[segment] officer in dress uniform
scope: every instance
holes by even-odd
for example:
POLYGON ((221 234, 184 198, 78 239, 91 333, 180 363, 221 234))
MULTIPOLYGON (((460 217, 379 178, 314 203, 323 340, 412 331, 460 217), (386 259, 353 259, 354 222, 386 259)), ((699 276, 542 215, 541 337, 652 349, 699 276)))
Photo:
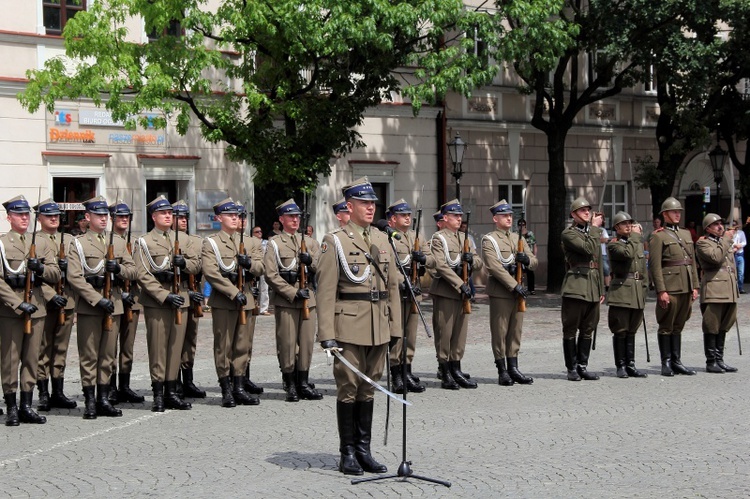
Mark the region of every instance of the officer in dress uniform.
POLYGON ((510 386, 515 383, 524 384, 533 384, 533 378, 523 375, 518 368, 518 357, 521 341, 524 313, 518 310, 518 301, 526 298, 528 293, 522 284, 516 281, 517 265, 523 265, 526 269, 535 270, 538 261, 522 237, 522 251, 518 252, 520 234, 511 232, 513 221, 513 210, 506 200, 501 200, 490 208, 497 229, 482 238, 482 253, 489 276, 486 291, 490 299, 490 326, 493 353, 499 377, 497 382, 503 386, 510 386))
POLYGON ((191 404, 183 400, 177 392, 177 384, 187 323, 188 293, 182 289, 174 289, 175 273, 197 273, 200 268, 200 261, 196 256, 175 251, 175 242, 182 243, 179 239, 179 234, 171 230, 173 219, 173 209, 171 203, 162 194, 147 204, 147 209, 154 223, 154 228, 135 242, 134 258, 138 271, 138 279, 141 289, 140 297, 146 324, 150 374, 154 397, 152 407, 152 412, 164 412, 165 409, 191 410, 191 404))
POLYGON ((614 215, 613 226, 617 236, 608 243, 607 252, 609 258, 612 278, 607 296, 608 309, 608 324, 613 336, 613 349, 616 373, 619 378, 638 377, 647 377, 646 373, 641 373, 635 366, 635 336, 643 321, 643 313, 648 288, 647 269, 640 225, 635 223, 628 213, 621 211, 614 215))
POLYGON ((578 197, 571 205, 571 213, 574 223, 562 232, 562 246, 567 266, 567 271, 563 279, 561 318, 563 333, 563 347, 568 381, 598 380, 599 376, 587 371, 588 361, 592 345, 593 333, 599 322, 600 305, 604 300, 604 282, 601 247, 601 229, 592 223, 591 204, 583 197, 578 197))
POLYGON ((244 253, 240 251, 239 222, 240 208, 231 198, 227 198, 212 207, 216 216, 221 225, 221 231, 204 239, 202 251, 202 260, 204 276, 213 288, 208 303, 212 310, 214 341, 214 356, 218 380, 222 393, 222 407, 235 407, 237 403, 244 405, 256 405, 260 402, 256 396, 247 392, 244 387, 246 379, 243 375, 249 362, 250 344, 256 318, 250 314, 255 304, 255 299, 248 285, 244 284, 242 289, 237 289, 238 272, 245 272, 243 275, 260 276, 264 271, 262 246, 258 238, 248 237, 242 241, 248 245, 244 253), (242 324, 240 318, 240 310, 244 310, 246 317, 246 324, 242 324))
MULTIPOLYGON (((119 339, 119 353, 117 357, 119 364, 119 372, 116 363, 113 367, 113 372, 111 377, 109 399, 111 404, 115 405, 120 402, 143 403, 146 398, 130 389, 130 383, 134 354, 134 346, 138 322, 142 309, 140 302, 140 291, 137 280, 128 281, 129 291, 124 291, 122 295, 124 307, 129 308, 132 312, 132 319, 129 320, 127 311, 120 316, 119 339), (119 379, 119 389, 117 383, 119 379)), ((129 206, 121 200, 117 200, 114 204, 109 206, 110 214, 113 218, 113 226, 114 238, 122 240, 126 245, 128 252, 132 257, 132 248, 128 239, 128 232, 132 219, 132 212, 129 206)), ((126 289, 126 282, 122 279, 121 285, 126 289)))
POLYGON ((662 203, 661 212, 666 226, 653 231, 649 241, 649 266, 657 296, 656 318, 659 325, 658 340, 662 365, 661 372, 662 376, 673 376, 674 374, 695 375, 695 371, 684 366, 681 361, 681 334, 685 324, 691 315, 693 301, 697 299, 699 294, 699 280, 696 268, 692 238, 690 232, 679 227, 682 207, 679 201, 670 196, 662 203))
MULTIPOLYGON (((440 329, 437 325, 437 314, 433 314, 432 318, 433 328, 433 338, 436 354, 436 359, 438 360, 437 379, 442 379, 442 374, 440 370, 440 362, 437 353, 440 347, 440 329)), ((433 216, 438 232, 444 228, 444 219, 442 211, 438 211, 433 214, 433 216)), ((426 270, 432 280, 437 276, 434 267, 426 270)), ((432 256, 431 250, 432 236, 427 242, 428 250, 428 254, 432 256)))
POLYGON ((342 227, 348 223, 350 218, 350 213, 345 199, 341 199, 333 205, 333 212, 336 217, 340 227, 342 227))
POLYGON ((203 241, 200 236, 188 234, 189 208, 185 200, 180 200, 172 204, 175 229, 180 232, 179 239, 181 252, 187 259, 197 262, 197 267, 186 268, 180 279, 181 293, 189 296, 186 318, 186 329, 181 356, 180 375, 178 381, 178 387, 184 397, 197 398, 206 398, 206 392, 195 385, 193 374, 196 350, 199 319, 195 314, 196 305, 202 305, 204 301, 201 284, 202 276, 201 254, 203 241), (191 290, 190 281, 191 276, 193 280, 193 290, 191 290))
POLYGON ((725 364, 723 358, 726 334, 736 322, 737 302, 739 296, 733 244, 733 239, 725 234, 721 218, 716 214, 710 213, 704 217, 702 225, 705 234, 696 242, 696 256, 703 272, 700 290, 700 306, 703 318, 702 323, 706 361, 706 372, 713 373, 737 372, 737 368, 725 364))
MULTIPOLYGON (((318 337, 324 350, 338 350, 344 358, 376 383, 382 376, 390 338, 401 336, 399 318, 401 313, 398 289, 397 267, 386 235, 369 227, 374 217, 376 196, 371 184, 365 176, 342 189, 350 215, 350 222, 326 235, 321 246, 317 297, 318 319, 318 337)), ((374 404, 374 389, 336 357, 333 372, 337 387, 337 417, 341 458, 339 470, 347 475, 360 475, 364 472, 385 473, 386 466, 377 462, 371 454, 372 420, 374 404)))
POLYGON ((307 400, 320 400, 323 396, 309 385, 309 372, 315 339, 316 309, 315 293, 312 286, 313 276, 317 269, 320 254, 315 245, 306 246, 310 243, 310 238, 305 238, 306 247, 303 253, 301 234, 297 233, 300 223, 301 210, 292 198, 276 207, 283 230, 282 234, 274 236, 269 240, 264 259, 266 281, 274 292, 273 301, 276 326, 276 339, 277 353, 287 402, 296 402, 301 398, 307 400), (303 265, 307 273, 305 287, 300 287, 300 282, 303 265), (309 309, 309 318, 303 318, 303 306, 309 309))
POLYGON ((458 200, 454 199, 441 206, 444 228, 433 235, 431 242, 431 253, 435 261, 435 277, 432 282, 429 293, 433 298, 433 325, 439 340, 437 354, 441 377, 441 387, 445 389, 476 388, 477 383, 461 370, 461 360, 464 355, 468 325, 468 318, 463 309, 463 300, 472 296, 469 286, 460 276, 463 262, 467 262, 472 270, 482 270, 483 263, 474 250, 463 252, 464 244, 464 235, 458 232, 462 220, 463 210, 458 200))
POLYGON ((46 423, 46 418, 37 414, 32 407, 33 389, 36 382, 39 360, 39 353, 46 313, 41 283, 54 284, 59 280, 60 274, 55 251, 46 239, 40 237, 36 242, 36 254, 34 258, 30 257, 32 234, 28 233, 31 217, 29 204, 23 196, 17 196, 3 203, 11 229, 7 234, 0 236, 0 254, 3 266, 3 278, 0 282, 0 319, 2 323, 0 330, 0 373, 7 411, 6 426, 18 426, 19 422, 41 424, 46 423), (31 273, 32 285, 29 297, 24 294, 27 272, 31 273), (20 389, 20 407, 16 406, 16 392, 20 389), (24 332, 25 326, 30 328, 29 334, 24 332), (19 381, 19 364, 20 368, 20 386, 19 381))
MULTIPOLYGON (((37 374, 37 384, 39 395, 38 410, 48 411, 52 408, 74 409, 77 403, 65 396, 63 388, 66 363, 75 310, 75 300, 70 287, 65 278, 67 270, 67 258, 59 258, 61 244, 69 245, 70 239, 63 241, 63 232, 58 233, 61 212, 57 203, 51 199, 46 199, 33 208, 38 214, 41 230, 37 232, 37 241, 44 238, 54 250, 61 275, 62 288, 59 281, 52 285, 43 282, 42 289, 46 303, 47 314, 39 352, 39 364, 37 374), (52 393, 50 397, 48 382, 52 378, 52 393)), ((67 257, 67 246, 64 250, 67 257)))
POLYGON ((103 197, 99 196, 84 202, 86 219, 89 223, 89 230, 72 241, 69 247, 68 281, 76 294, 77 332, 81 377, 85 400, 84 419, 94 419, 98 416, 118 417, 123 413, 109 403, 110 379, 116 360, 116 344, 121 321, 120 317, 124 312, 122 282, 127 279, 134 280, 137 276, 135 265, 123 239, 112 237, 113 259, 107 259, 110 236, 106 231, 109 215, 108 203, 103 197), (106 278, 111 281, 111 293, 105 297, 104 291, 106 278), (96 400, 94 398, 95 384, 98 392, 96 400), (104 330, 110 321, 111 316, 111 328, 104 330))
MULTIPOLYGON (((398 255, 398 263, 410 279, 412 278, 412 261, 416 262, 418 266, 416 281, 413 285, 417 301, 422 302, 421 290, 419 286, 419 277, 424 274, 426 267, 435 268, 434 258, 421 251, 414 251, 417 233, 411 229, 412 221, 412 210, 409 204, 403 199, 399 199, 388 207, 386 213, 389 226, 397 231, 402 238, 394 240, 398 255)), ((406 301, 409 305, 402 308, 402 317, 399 325, 406 323, 406 330, 404 336, 406 344, 406 378, 402 380, 402 351, 404 343, 400 337, 390 349, 390 368, 393 391, 397 393, 403 393, 404 385, 409 392, 421 393, 426 390, 425 385, 421 384, 421 380, 412 373, 412 365, 415 352, 417 336, 417 329, 420 317, 411 305, 411 298, 407 296, 406 301)), ((405 297, 409 292, 404 290, 405 297)))

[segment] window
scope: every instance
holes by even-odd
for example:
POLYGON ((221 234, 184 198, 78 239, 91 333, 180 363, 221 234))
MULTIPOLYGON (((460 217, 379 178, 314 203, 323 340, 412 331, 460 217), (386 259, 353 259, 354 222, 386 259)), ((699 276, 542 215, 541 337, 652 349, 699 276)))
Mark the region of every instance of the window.
POLYGON ((475 27, 473 35, 474 43, 474 55, 480 62, 481 68, 486 69, 489 65, 489 47, 486 41, 482 40, 479 31, 478 27, 475 27))
POLYGON ((61 35, 64 28, 68 20, 72 19, 77 13, 86 9, 86 0, 43 0, 43 21, 47 34, 57 35, 61 35))
POLYGON ((180 37, 184 34, 184 30, 182 26, 181 21, 176 19, 169 20, 169 25, 162 30, 158 32, 156 28, 152 28, 148 33, 148 41, 153 42, 164 36, 180 37))
POLYGON ((595 80, 601 76, 607 79, 600 85, 603 87, 607 87, 612 85, 615 77, 619 71, 619 64, 616 64, 610 68, 609 67, 612 61, 603 50, 598 50, 593 53, 589 53, 588 76, 588 84, 592 85, 595 80), (601 72, 602 70, 606 71, 602 76, 601 72))
POLYGON ((652 58, 649 62, 644 69, 644 91, 647 93, 656 93, 657 90, 656 85, 656 73, 654 64, 652 58))
POLYGON ((627 183, 621 182, 623 183, 609 183, 604 194, 604 201, 602 205, 602 210, 604 214, 604 227, 610 228, 615 214, 620 211, 627 211, 627 183))
POLYGON ((498 196, 497 201, 506 200, 512 207, 514 214, 514 219, 516 220, 525 216, 525 208, 524 203, 526 187, 524 182, 510 182, 506 183, 498 183, 498 196))

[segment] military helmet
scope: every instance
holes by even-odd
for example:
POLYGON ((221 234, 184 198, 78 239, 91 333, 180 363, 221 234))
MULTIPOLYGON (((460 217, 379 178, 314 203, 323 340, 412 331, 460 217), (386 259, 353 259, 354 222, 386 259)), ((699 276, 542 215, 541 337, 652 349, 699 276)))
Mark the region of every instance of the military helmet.
POLYGON ((708 228, 707 227, 714 223, 718 221, 722 221, 721 217, 718 215, 714 213, 708 213, 704 218, 702 222, 702 226, 704 231, 708 228))
POLYGON ((668 197, 662 202, 660 213, 670 210, 682 210, 683 208, 681 204, 678 200, 673 197, 668 197))
POLYGON ((591 204, 589 203, 585 197, 581 196, 573 201, 570 208, 570 212, 572 213, 582 208, 587 207, 591 208, 591 204))
POLYGON ((633 222, 634 220, 627 212, 621 211, 620 210, 613 218, 613 223, 612 221, 613 227, 614 227, 623 222, 628 221, 633 222))

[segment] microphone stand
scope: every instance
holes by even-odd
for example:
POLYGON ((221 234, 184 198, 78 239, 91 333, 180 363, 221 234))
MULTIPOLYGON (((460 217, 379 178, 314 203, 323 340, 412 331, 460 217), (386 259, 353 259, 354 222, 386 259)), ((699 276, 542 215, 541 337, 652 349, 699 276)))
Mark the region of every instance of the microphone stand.
MULTIPOLYGON (((351 484, 384 480, 394 478, 412 478, 451 487, 451 482, 414 474, 411 468, 411 461, 407 461, 407 405, 402 403, 402 461, 396 473, 351 480, 351 484)), ((411 303, 415 304, 428 335, 431 336, 429 328, 420 307, 409 278, 402 265, 396 264, 404 278, 404 291, 400 292, 402 311, 401 315, 402 329, 401 341, 402 341, 401 359, 402 379, 406 380, 406 359, 407 361, 405 338, 410 307, 406 307, 411 303)), ((388 239, 394 256, 398 263, 398 253, 393 238, 389 235, 388 239)), ((384 278, 382 272, 370 255, 366 254, 366 258, 372 263, 380 277, 384 278)), ((403 400, 406 400, 408 391, 404 384, 403 400)))

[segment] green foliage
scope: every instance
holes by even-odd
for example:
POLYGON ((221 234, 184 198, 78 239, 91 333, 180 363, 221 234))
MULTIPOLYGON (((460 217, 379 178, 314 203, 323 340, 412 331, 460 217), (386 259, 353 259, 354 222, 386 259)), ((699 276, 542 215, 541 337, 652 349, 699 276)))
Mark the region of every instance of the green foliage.
POLYGON ((653 161, 653 158, 650 154, 643 157, 636 157, 634 171, 634 180, 638 189, 649 189, 653 186, 665 186, 669 183, 662 171, 659 170, 657 163, 653 161))

